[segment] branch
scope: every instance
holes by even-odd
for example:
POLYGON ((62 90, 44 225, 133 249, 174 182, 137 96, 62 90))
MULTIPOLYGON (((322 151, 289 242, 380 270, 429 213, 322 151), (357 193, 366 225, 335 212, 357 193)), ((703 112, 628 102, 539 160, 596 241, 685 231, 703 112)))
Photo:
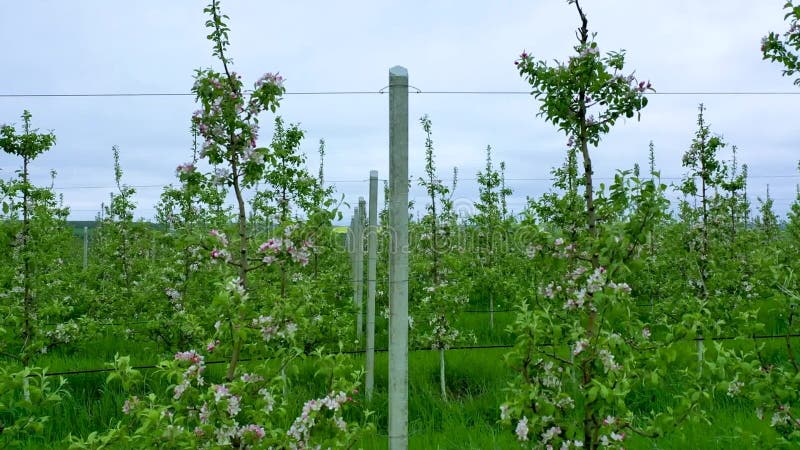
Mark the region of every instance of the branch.
MULTIPOLYGON (((251 271, 256 270, 269 265, 270 264, 264 263, 262 260, 261 263, 257 265, 248 267, 246 270, 246 272, 250 272, 251 271)), ((255 260, 258 261, 260 260, 255 260)))
POLYGON ((579 39, 582 44, 586 44, 588 40, 588 20, 580 5, 578 0, 573 0, 579 14, 581 21, 581 26, 579 30, 579 39))
POLYGON ((539 350, 539 353, 546 356, 573 367, 574 363, 573 362, 565 359, 554 354, 549 353, 539 350))
POLYGON ((218 7, 217 0, 212 0, 212 13, 216 35, 215 43, 220 56, 220 59, 223 64, 224 70, 231 86, 231 89, 238 94, 230 74, 227 63, 227 59, 224 54, 224 48, 222 44, 220 25, 221 19, 218 14, 218 7))

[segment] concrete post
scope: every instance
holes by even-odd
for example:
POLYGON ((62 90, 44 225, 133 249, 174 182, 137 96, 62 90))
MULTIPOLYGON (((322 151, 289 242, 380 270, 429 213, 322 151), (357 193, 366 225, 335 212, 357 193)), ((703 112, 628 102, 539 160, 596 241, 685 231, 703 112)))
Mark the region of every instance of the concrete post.
MULTIPOLYGON (((356 254, 355 250, 357 241, 356 236, 357 232, 356 227, 356 218, 358 214, 358 207, 356 206, 353 211, 353 216, 351 219, 350 225, 348 233, 349 241, 348 249, 351 269, 351 284, 353 295, 353 301, 354 309, 357 309, 358 303, 357 294, 357 281, 356 264, 355 260, 356 254)), ((358 333, 358 329, 356 329, 356 337, 358 333)))
POLYGON ((374 386, 374 361, 375 339, 375 310, 377 255, 377 218, 378 172, 374 170, 370 172, 369 195, 368 242, 367 282, 366 331, 366 358, 365 363, 366 377, 365 384, 367 401, 371 400, 374 386))
POLYGON ((363 318, 364 314, 363 307, 364 302, 363 297, 364 285, 363 281, 364 265, 364 218, 366 207, 364 197, 359 197, 359 204, 355 220, 355 262, 354 266, 356 274, 356 284, 355 297, 357 312, 357 336, 360 346, 364 346, 363 337, 364 331, 363 318))
POLYGON ((389 375, 389 396, 388 433, 390 450, 406 450, 408 446, 408 308, 408 89, 408 72, 404 67, 396 66, 389 70, 389 120, 390 160, 389 177, 390 181, 389 244, 390 288, 389 375))

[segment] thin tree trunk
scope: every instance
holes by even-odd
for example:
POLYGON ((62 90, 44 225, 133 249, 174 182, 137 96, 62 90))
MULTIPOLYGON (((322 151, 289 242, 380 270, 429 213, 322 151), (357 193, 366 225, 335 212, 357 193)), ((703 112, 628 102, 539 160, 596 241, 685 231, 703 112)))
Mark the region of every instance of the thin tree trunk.
MULTIPOLYGON (((588 132, 586 98, 587 94, 585 86, 579 90, 579 109, 578 113, 579 127, 578 141, 583 159, 585 184, 585 190, 584 194, 589 241, 592 246, 591 263, 594 270, 600 267, 598 254, 595 247, 597 235, 596 220, 596 214, 593 195, 593 170, 592 163, 588 148, 588 132)), ((597 423, 592 405, 588 400, 584 406, 584 418, 583 422, 584 434, 584 448, 592 449, 596 440, 597 423)), ((589 357, 581 362, 583 388, 588 388, 592 381, 592 361, 589 357)), ((581 45, 587 45, 589 36, 588 29, 588 21, 579 4, 575 3, 582 21, 582 25, 579 31, 581 45)), ((596 311, 589 311, 586 330, 586 338, 589 343, 596 334, 596 327, 597 315, 596 311)))
POLYGON ((27 367, 30 360, 30 355, 29 346, 32 345, 34 338, 33 334, 34 332, 33 322, 35 314, 31 282, 31 265, 29 249, 30 233, 29 189, 28 178, 28 171, 29 161, 27 157, 23 157, 23 181, 24 185, 23 194, 23 219, 22 242, 23 270, 23 280, 24 296, 23 300, 24 316, 24 320, 22 358, 23 365, 27 367))
MULTIPOLYGON (((247 259, 248 245, 248 240, 246 216, 245 202, 239 180, 238 169, 238 165, 234 155, 232 162, 232 168, 233 183, 238 209, 238 224, 239 244, 238 267, 239 281, 244 290, 247 291, 247 281, 248 263, 247 259)), ((232 323, 231 325, 233 337, 233 349, 231 358, 225 378, 229 381, 233 380, 236 368, 240 355, 242 343, 241 339, 238 335, 239 329, 239 325, 232 323)))

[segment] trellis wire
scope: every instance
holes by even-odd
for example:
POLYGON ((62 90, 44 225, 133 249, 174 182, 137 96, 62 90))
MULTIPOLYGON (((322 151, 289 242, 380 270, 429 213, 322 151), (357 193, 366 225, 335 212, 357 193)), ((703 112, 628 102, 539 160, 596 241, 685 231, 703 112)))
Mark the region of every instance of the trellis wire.
MULTIPOLYGON (((785 334, 783 335, 762 335, 740 336, 723 336, 707 338, 700 338, 696 337, 679 340, 679 342, 712 341, 747 340, 762 340, 796 338, 800 338, 800 334, 785 334)), ((46 372, 45 377, 62 376, 68 376, 98 373, 106 373, 115 371, 117 369, 105 367, 105 368, 80 369, 57 372, 46 372)), ((511 344, 487 344, 485 345, 461 346, 448 347, 448 350, 463 350, 467 351, 476 350, 499 349, 509 349, 515 346, 511 344)), ((344 355, 357 355, 366 353, 364 349, 325 353, 323 356, 344 355)), ((144 365, 132 366, 131 368, 137 370, 147 370, 161 367, 155 363, 150 365, 144 365)), ((439 350, 428 347, 417 347, 407 350, 411 352, 437 351, 439 350)), ((205 365, 217 365, 231 362, 227 359, 215 360, 205 362, 205 365)), ((263 361, 268 358, 257 358, 240 358, 239 361, 244 362, 263 361)), ((387 347, 373 350, 377 353, 385 353, 389 351, 387 347)), ((539 346, 546 347, 552 346, 552 343, 540 343, 539 346)), ((307 353, 306 356, 312 356, 307 353)))

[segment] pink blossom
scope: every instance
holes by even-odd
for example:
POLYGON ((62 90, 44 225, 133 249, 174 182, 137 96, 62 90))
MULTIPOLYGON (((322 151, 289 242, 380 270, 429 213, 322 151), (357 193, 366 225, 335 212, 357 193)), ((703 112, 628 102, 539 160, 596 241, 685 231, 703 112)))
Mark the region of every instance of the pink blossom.
POLYGON ((528 441, 528 437, 529 431, 527 423, 529 422, 526 416, 522 416, 524 417, 518 422, 516 427, 515 432, 519 441, 528 441))
POLYGON ((261 376, 256 374, 244 373, 240 378, 243 382, 248 383, 259 382, 265 380, 261 376))
POLYGON ((247 433, 252 433, 256 439, 261 440, 265 435, 265 430, 260 426, 253 424, 245 426, 242 430, 242 434, 247 433))
POLYGON ((128 415, 140 402, 140 401, 137 396, 134 396, 130 398, 125 400, 124 404, 122 409, 124 414, 128 415))
POLYGON ((184 380, 185 381, 175 386, 173 398, 177 400, 181 398, 183 394, 188 387, 188 383, 184 380))
POLYGON ((203 362, 203 356, 198 354, 193 350, 189 350, 191 351, 179 352, 174 355, 175 360, 192 362, 190 363, 194 364, 199 364, 203 362))
POLYGON ((508 420, 510 417, 510 413, 508 404, 504 404, 500 406, 500 419, 503 420, 508 420))
POLYGON ((209 234, 217 239, 224 247, 228 246, 229 242, 226 236, 226 234, 215 229, 212 229, 209 233, 209 234))
POLYGON ((603 349, 598 352, 598 354, 604 367, 606 371, 614 371, 619 370, 622 366, 616 363, 614 355, 610 351, 603 349))
POLYGON ((218 402, 229 395, 229 391, 227 387, 224 385, 218 384, 213 386, 215 401, 218 402))
POLYGON ((215 350, 216 346, 217 346, 220 344, 220 340, 214 340, 216 341, 209 342, 207 345, 207 351, 212 352, 215 350))
POLYGON ((556 436, 560 435, 562 431, 559 426, 555 426, 551 427, 546 431, 542 434, 541 442, 544 444, 548 443, 551 440, 556 436))
POLYGON ((253 86, 257 89, 261 87, 265 84, 272 84, 279 87, 283 87, 284 79, 279 73, 266 73, 258 80, 256 82, 253 86))
POLYGON ((207 424, 210 414, 207 403, 205 401, 200 409, 199 418, 202 424, 207 424))
POLYGON ((572 353, 576 356, 584 351, 589 346, 589 342, 586 340, 578 340, 580 341, 576 342, 572 353))
POLYGON ((181 164, 176 167, 176 172, 180 174, 181 173, 190 173, 194 172, 196 168, 194 164, 190 163, 183 163, 185 164, 181 164))
POLYGON ((221 259, 227 261, 230 259, 230 254, 227 250, 223 249, 222 250, 218 249, 213 249, 210 254, 212 260, 216 260, 221 259))
POLYGON ((259 246, 259 252, 263 252, 268 250, 277 251, 281 248, 283 244, 283 240, 279 238, 271 238, 259 246))
POLYGON ((241 397, 234 395, 230 395, 228 399, 227 411, 231 417, 236 416, 241 410, 240 403, 241 397))
POLYGON ((317 412, 325 408, 334 412, 333 422, 341 429, 346 429, 346 424, 337 413, 343 403, 353 400, 341 391, 337 393, 332 392, 325 397, 320 399, 312 399, 305 403, 300 415, 295 420, 287 432, 287 435, 299 443, 298 448, 304 448, 310 436, 311 430, 316 423, 315 417, 317 412))

